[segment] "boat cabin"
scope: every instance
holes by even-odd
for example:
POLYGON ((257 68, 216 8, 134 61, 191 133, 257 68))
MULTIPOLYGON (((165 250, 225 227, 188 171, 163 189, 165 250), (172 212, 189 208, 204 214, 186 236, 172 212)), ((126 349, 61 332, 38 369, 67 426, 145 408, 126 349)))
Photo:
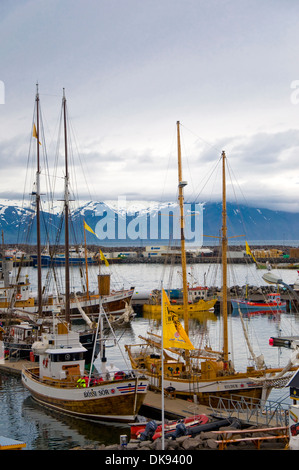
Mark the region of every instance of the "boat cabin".
POLYGON ((281 300, 280 293, 271 293, 269 294, 268 295, 268 302, 271 303, 280 303, 281 300))
MULTIPOLYGON (((166 376, 179 376, 185 372, 185 363, 175 360, 171 361, 169 360, 165 364, 165 368, 164 372, 166 376)), ((155 374, 157 373, 160 376, 162 368, 161 360, 161 356, 158 354, 151 354, 150 356, 145 358, 144 365, 145 368, 155 374)))
POLYGON ((27 342, 31 340, 33 335, 34 329, 32 325, 31 325, 27 322, 23 322, 18 325, 15 325, 10 328, 10 334, 14 339, 15 341, 22 342, 27 342))
POLYGON ((34 354, 39 355, 39 369, 40 379, 47 378, 58 380, 62 380, 71 379, 75 377, 84 375, 85 365, 84 353, 88 350, 81 345, 79 338, 79 333, 73 331, 69 331, 66 333, 58 329, 58 333, 43 334, 41 342, 34 343, 32 347, 34 354))
POLYGON ((208 289, 207 287, 197 286, 195 287, 189 287, 188 290, 188 301, 192 303, 199 300, 205 300, 207 299, 208 289))

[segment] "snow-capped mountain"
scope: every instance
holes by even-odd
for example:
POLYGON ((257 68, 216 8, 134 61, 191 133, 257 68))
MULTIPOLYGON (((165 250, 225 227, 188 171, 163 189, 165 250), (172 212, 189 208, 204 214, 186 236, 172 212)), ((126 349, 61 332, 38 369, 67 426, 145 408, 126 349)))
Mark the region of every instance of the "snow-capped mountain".
MULTIPOLYGON (((95 232, 86 231, 87 243, 108 246, 142 246, 158 244, 165 245, 169 243, 169 239, 173 240, 174 244, 178 244, 180 237, 180 220, 177 202, 137 201, 128 202, 124 200, 116 201, 94 202, 87 201, 71 211, 70 239, 72 244, 80 244, 84 241, 83 221, 95 232)), ((238 206, 231 203, 227 203, 228 236, 235 237, 234 243, 244 244, 244 239, 252 241, 275 241, 279 242, 299 239, 299 214, 245 206, 238 206)), ((208 236, 219 236, 220 232, 222 211, 221 203, 185 203, 185 233, 187 242, 196 246, 217 244, 217 240, 208 236)), ((0 200, 0 227, 6 244, 36 244, 36 223, 34 206, 27 206, 21 201, 0 200)), ((42 244, 64 243, 64 226, 61 214, 62 207, 61 203, 48 209, 43 208, 41 220, 41 226, 42 244)))

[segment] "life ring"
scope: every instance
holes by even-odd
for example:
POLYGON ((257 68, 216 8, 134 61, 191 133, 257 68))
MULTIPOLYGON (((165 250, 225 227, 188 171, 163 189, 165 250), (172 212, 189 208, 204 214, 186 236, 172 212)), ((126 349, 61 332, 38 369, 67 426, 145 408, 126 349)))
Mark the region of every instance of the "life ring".
POLYGON ((21 294, 17 294, 16 297, 16 299, 20 300, 22 297, 22 295, 21 294))
POLYGON ((43 361, 43 365, 46 369, 48 366, 48 359, 44 359, 43 361))

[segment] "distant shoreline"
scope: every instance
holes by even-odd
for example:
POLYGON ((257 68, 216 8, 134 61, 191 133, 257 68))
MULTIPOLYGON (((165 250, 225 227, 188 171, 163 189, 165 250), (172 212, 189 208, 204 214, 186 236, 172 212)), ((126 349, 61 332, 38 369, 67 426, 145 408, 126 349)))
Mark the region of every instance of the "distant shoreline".
MULTIPOLYGON (((99 251, 100 249, 110 264, 176 264, 180 264, 181 260, 180 251, 178 246, 173 247, 161 246, 161 251, 157 250, 158 245, 153 246, 153 250, 146 249, 146 246, 112 246, 108 247, 103 245, 87 245, 87 250, 92 259, 88 264, 98 264, 99 260, 99 251)), ((274 268, 277 264, 281 268, 299 269, 299 241, 297 245, 266 244, 264 241, 263 244, 254 245, 250 243, 249 245, 254 258, 247 253, 243 244, 231 245, 228 248, 228 262, 231 264, 254 264, 254 259, 259 268, 263 269, 270 265, 274 268)), ((206 245, 201 247, 186 246, 187 264, 210 264, 221 263, 221 246, 206 245)), ((16 245, 5 245, 5 249, 2 253, 7 258, 7 253, 11 250, 19 250, 24 253, 24 257, 11 258, 15 265, 29 266, 33 265, 33 260, 32 256, 36 253, 36 245, 21 245, 16 248, 16 245)), ((62 253, 65 247, 61 245, 55 248, 56 253, 62 253)), ((85 264, 85 259, 83 256, 79 264, 85 264)))

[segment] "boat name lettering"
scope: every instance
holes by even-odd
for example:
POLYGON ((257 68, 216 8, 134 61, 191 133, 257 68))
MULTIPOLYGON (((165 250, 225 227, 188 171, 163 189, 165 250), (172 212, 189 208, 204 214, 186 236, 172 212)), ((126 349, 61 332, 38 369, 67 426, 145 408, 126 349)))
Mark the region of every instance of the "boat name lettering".
POLYGON ((109 395, 109 390, 105 389, 96 390, 92 389, 88 390, 85 390, 84 393, 84 397, 87 398, 101 396, 109 395))
POLYGON ((223 386, 225 387, 223 388, 228 389, 237 389, 238 387, 238 385, 236 384, 228 384, 223 386))

